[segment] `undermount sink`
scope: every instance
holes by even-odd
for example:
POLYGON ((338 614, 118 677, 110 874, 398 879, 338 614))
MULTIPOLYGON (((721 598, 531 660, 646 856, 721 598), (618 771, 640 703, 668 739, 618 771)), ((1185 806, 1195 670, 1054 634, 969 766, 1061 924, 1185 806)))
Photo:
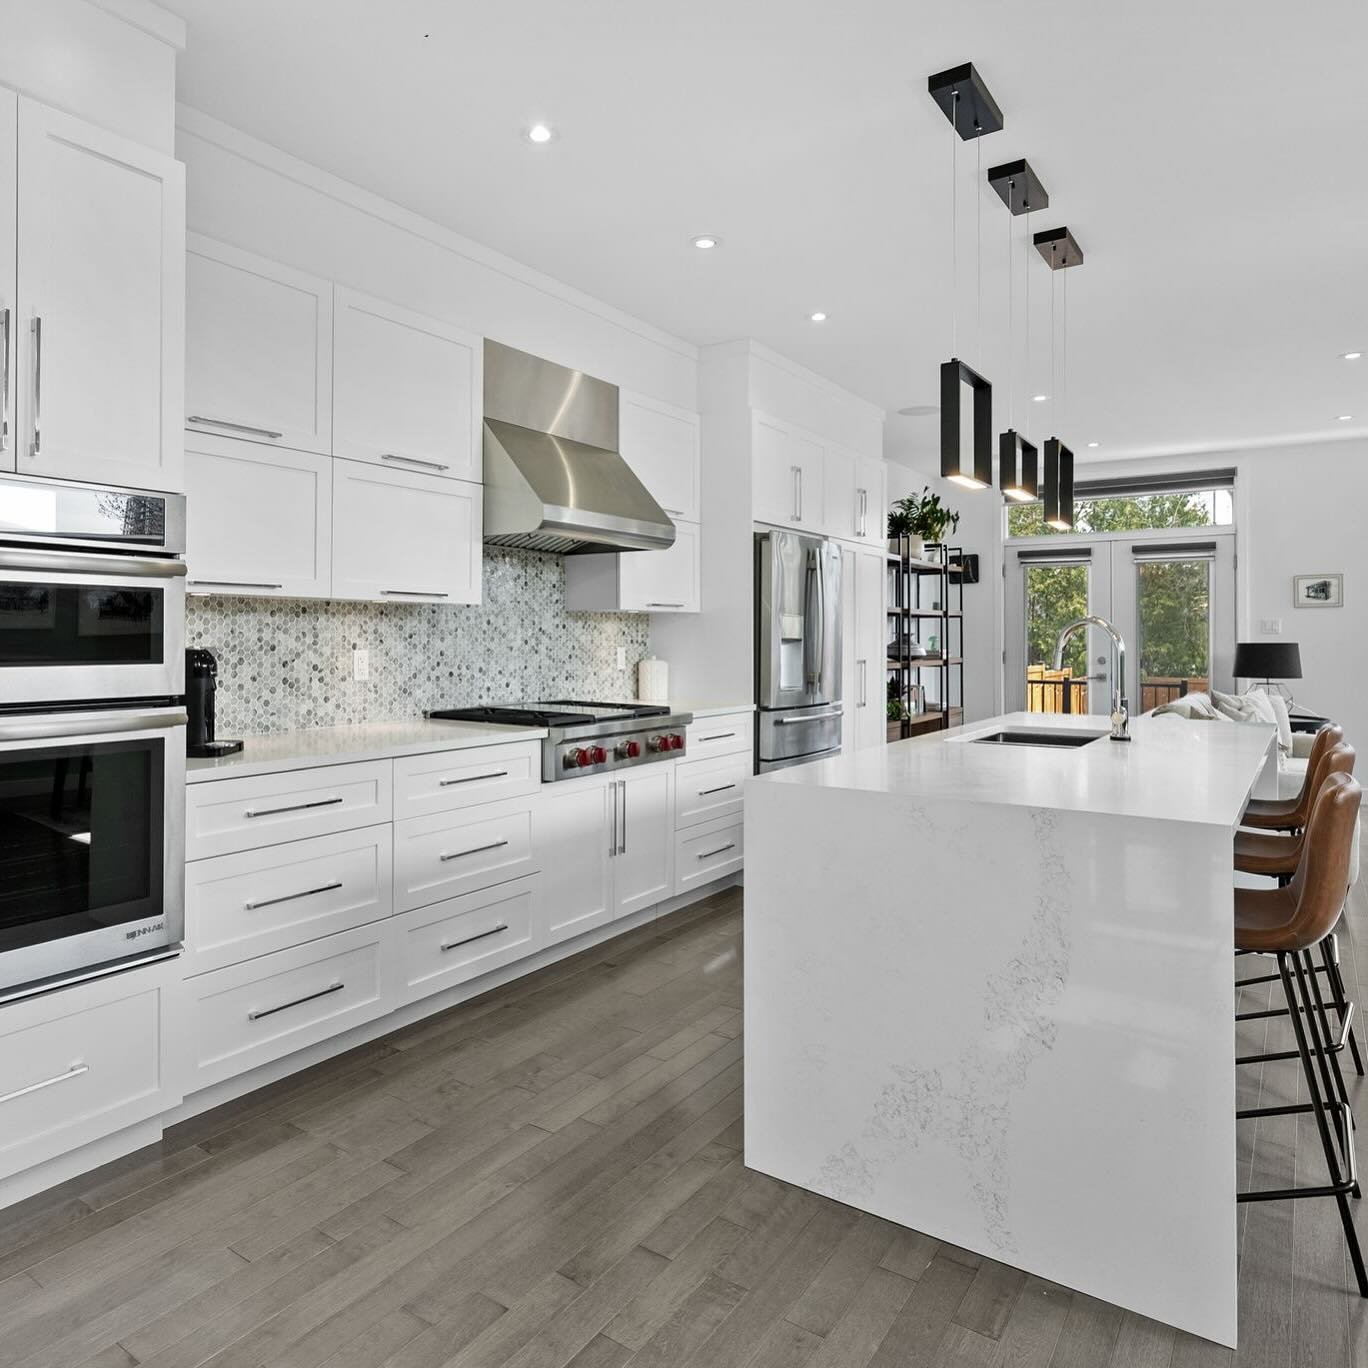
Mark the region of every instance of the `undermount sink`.
POLYGON ((1007 729, 972 739, 976 744, 1035 746, 1051 748, 1080 748, 1108 735, 1106 731, 1088 731, 1032 729, 1007 729))

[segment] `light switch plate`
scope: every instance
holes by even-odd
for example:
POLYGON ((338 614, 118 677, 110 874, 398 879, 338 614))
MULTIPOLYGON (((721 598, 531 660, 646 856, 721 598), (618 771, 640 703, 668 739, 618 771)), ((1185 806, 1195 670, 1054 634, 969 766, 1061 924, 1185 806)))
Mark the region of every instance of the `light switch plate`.
POLYGON ((622 646, 617 647, 617 669, 620 671, 625 671, 627 667, 626 648, 622 646))
POLYGON ((1274 636, 1281 635, 1282 631, 1282 620, 1279 618, 1260 619, 1260 634, 1274 636))

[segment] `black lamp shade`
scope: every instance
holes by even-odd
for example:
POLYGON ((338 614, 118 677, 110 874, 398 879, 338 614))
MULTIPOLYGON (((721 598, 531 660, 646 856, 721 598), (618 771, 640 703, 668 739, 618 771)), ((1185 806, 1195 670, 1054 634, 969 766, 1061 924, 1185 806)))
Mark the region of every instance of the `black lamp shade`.
POLYGON ((1238 678, 1276 680, 1303 678, 1298 642, 1263 642, 1241 642, 1236 644, 1233 673, 1238 678))
POLYGON ((956 357, 941 365, 940 376, 941 411, 941 476, 968 488, 986 488, 992 484, 993 474, 992 427, 992 384, 956 357))
POLYGON ((1004 496, 1014 501, 1025 502, 1034 500, 1039 494, 1037 448, 1013 428, 999 435, 999 487, 1004 496))
POLYGON ((1044 470, 1043 515, 1045 522, 1057 531, 1071 531, 1074 526, 1074 457, 1072 451, 1057 438, 1053 437, 1046 440, 1044 447, 1044 470))

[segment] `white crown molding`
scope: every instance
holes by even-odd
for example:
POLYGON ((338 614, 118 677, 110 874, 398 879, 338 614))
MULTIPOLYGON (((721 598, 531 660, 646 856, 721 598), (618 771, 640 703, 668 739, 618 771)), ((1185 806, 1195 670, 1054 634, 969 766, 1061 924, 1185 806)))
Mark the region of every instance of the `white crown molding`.
POLYGON ((1350 431, 1293 433, 1240 440, 1228 439, 1203 443, 1165 445, 1159 444, 1102 455, 1098 454, 1085 457, 1076 452, 1076 470, 1092 467, 1102 471, 1112 464, 1119 464, 1190 457, 1208 460, 1214 456, 1237 457, 1243 453, 1276 449, 1294 453, 1302 452, 1309 453, 1324 448, 1336 448, 1354 441, 1363 442, 1368 436, 1368 429, 1359 428, 1350 431))
POLYGON ((332 199, 610 323, 660 347, 692 361, 698 360, 698 347, 424 217, 259 140, 211 116, 178 102, 176 110, 176 129, 332 199))
POLYGON ((183 19, 149 0, 86 0, 90 5, 107 12, 131 26, 165 43, 178 51, 183 51, 186 45, 186 25, 183 19))

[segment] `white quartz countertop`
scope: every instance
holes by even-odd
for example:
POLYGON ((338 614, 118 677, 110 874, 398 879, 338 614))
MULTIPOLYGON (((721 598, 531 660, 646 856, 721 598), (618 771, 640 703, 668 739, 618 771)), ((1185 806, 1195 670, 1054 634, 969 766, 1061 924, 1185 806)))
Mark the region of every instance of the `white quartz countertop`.
POLYGON ((887 793, 923 800, 981 802, 1235 827, 1277 741, 1273 726, 1185 720, 1174 716, 1134 718, 1131 743, 1111 742, 1105 718, 1016 712, 955 729, 758 776, 748 783, 887 793), (1100 731, 1098 740, 1077 748, 974 744, 974 739, 1006 728, 1100 731))
MULTIPOLYGON (((668 704, 672 712, 689 712, 694 718, 699 719, 734 713, 753 713, 756 705, 752 702, 693 702, 686 699, 671 699, 668 704)), ((632 700, 636 702, 648 702, 648 700, 632 700)))
POLYGON ((502 743, 543 739, 547 729, 418 718, 407 720, 318 728, 246 737, 242 752, 215 759, 192 758, 187 761, 187 782, 194 783, 218 779, 244 777, 306 767, 388 758, 446 750, 460 750, 502 743))

